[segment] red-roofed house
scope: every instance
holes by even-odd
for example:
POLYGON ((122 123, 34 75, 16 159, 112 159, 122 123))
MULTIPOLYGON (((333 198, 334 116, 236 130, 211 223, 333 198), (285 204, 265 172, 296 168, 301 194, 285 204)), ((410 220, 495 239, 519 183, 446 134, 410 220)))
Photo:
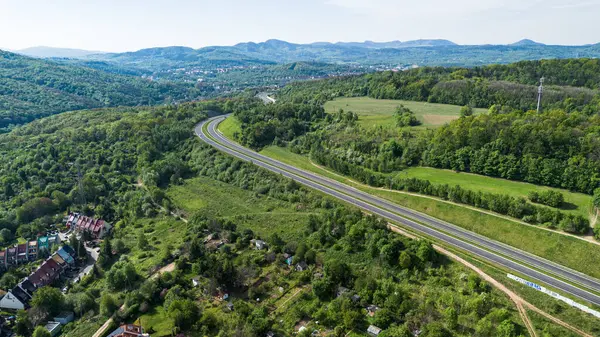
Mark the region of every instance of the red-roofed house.
POLYGON ((74 230, 81 232, 85 231, 89 233, 94 239, 98 239, 102 238, 109 233, 112 227, 110 224, 101 219, 96 219, 74 213, 73 214, 71 219, 71 215, 67 221, 67 225, 71 220, 71 224, 74 224, 74 230))

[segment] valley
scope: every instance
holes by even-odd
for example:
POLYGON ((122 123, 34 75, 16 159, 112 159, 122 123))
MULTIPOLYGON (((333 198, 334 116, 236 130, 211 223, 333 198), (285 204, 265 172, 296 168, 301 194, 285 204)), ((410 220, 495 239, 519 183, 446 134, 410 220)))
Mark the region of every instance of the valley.
POLYGON ((557 46, 525 39, 512 44, 462 45, 445 39, 296 43, 274 40, 197 48, 179 46, 155 47, 126 52, 94 52, 106 48, 15 48, 17 52, 0 51, 0 268, 0 335, 47 337, 251 336, 504 337, 600 336, 600 294, 600 151, 600 45, 557 46))

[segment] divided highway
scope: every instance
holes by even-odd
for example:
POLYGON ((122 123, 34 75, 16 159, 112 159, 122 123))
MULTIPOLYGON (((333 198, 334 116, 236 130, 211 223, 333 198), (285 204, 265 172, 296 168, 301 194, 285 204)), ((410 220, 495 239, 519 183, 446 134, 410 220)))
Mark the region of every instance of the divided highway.
POLYGON ((221 151, 276 173, 283 175, 300 183, 363 209, 370 213, 377 215, 421 233, 478 256, 483 259, 505 267, 522 274, 531 280, 536 280, 589 302, 600 306, 600 296, 585 290, 586 288, 600 292, 600 281, 584 274, 504 244, 463 229, 459 227, 415 211, 397 205, 389 201, 374 196, 332 179, 288 165, 250 150, 226 138, 217 131, 216 126, 228 116, 218 116, 204 121, 196 126, 195 133, 205 142, 221 151), (567 280, 571 283, 564 282, 559 279, 567 280))

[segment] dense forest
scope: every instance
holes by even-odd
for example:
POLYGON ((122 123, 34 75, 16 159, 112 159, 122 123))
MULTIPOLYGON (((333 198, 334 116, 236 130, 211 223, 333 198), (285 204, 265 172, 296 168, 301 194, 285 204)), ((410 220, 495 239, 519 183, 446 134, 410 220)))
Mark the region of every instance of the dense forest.
MULTIPOLYGON (((94 108, 121 106, 153 105, 194 99, 201 96, 201 91, 188 84, 176 83, 157 83, 137 77, 99 70, 81 66, 31 58, 7 52, 0 51, 0 129, 6 129, 14 125, 23 124, 38 118, 65 111, 94 108)), ((102 64, 96 62, 96 68, 102 68, 102 64)))

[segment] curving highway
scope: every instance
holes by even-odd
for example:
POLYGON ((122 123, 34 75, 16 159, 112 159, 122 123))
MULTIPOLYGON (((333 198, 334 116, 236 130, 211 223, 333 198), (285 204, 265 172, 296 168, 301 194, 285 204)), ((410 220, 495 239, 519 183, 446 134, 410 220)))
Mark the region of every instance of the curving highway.
POLYGON ((242 146, 226 138, 216 130, 217 125, 228 116, 224 115, 207 119, 196 126, 195 133, 205 142, 221 151, 243 160, 292 179, 302 184, 339 199, 367 211, 409 228, 426 236, 432 237, 454 247, 464 250, 481 258, 520 273, 532 280, 538 281, 594 304, 600 306, 600 296, 592 293, 587 290, 600 291, 600 281, 591 277, 534 255, 463 229, 459 227, 410 209, 399 206, 387 200, 376 197, 335 180, 291 166, 260 154, 242 146), (568 280, 568 283, 561 280, 568 280))

